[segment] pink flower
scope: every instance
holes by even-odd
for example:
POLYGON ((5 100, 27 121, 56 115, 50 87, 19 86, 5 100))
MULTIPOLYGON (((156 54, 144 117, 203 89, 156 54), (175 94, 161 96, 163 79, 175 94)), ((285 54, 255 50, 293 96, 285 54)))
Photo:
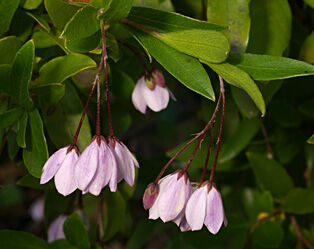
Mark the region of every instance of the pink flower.
POLYGON ((41 177, 40 184, 45 184, 54 177, 55 184, 57 191, 61 194, 65 196, 70 194, 76 190, 76 185, 74 179, 74 168, 77 161, 79 157, 79 153, 77 147, 72 145, 70 145, 56 151, 52 156, 48 159, 43 168, 41 177))
POLYGON ((120 141, 116 138, 109 138, 108 141, 109 146, 113 152, 115 158, 117 163, 118 173, 118 177, 117 182, 119 182, 123 179, 131 186, 133 186, 135 177, 135 166, 139 168, 139 165, 136 159, 125 145, 120 141))
POLYGON ((44 199, 42 198, 37 198, 31 205, 29 211, 32 218, 36 223, 38 223, 42 221, 44 217, 44 199))
POLYGON ((154 70, 151 76, 142 76, 137 82, 132 94, 132 101, 135 107, 139 111, 144 114, 147 106, 153 111, 158 112, 166 108, 168 104, 169 100, 169 96, 173 96, 169 89, 165 86, 165 82, 164 78, 162 74, 159 70, 154 70))
POLYGON ((171 174, 166 176, 159 181, 159 193, 156 199, 153 204, 149 210, 149 219, 155 219, 160 218, 164 222, 173 221, 179 226, 184 217, 185 206, 191 194, 192 189, 187 173, 181 170, 179 170, 171 174))
POLYGON ((104 187, 109 183, 110 191, 115 192, 117 188, 118 176, 117 162, 111 148, 107 144, 106 140, 101 136, 94 136, 91 142, 86 148, 81 155, 76 165, 74 174, 76 183, 78 188, 83 191, 83 194, 88 193, 88 192, 94 195, 99 195, 103 187, 104 187))
POLYGON ((187 222, 190 227, 192 231, 199 230, 205 225, 212 234, 216 234, 219 230, 223 222, 227 226, 227 220, 225 216, 222 199, 220 194, 217 189, 215 185, 211 185, 207 182, 206 182, 192 194, 186 206, 185 214, 187 222))
POLYGON ((63 225, 67 217, 66 215, 60 215, 49 225, 48 230, 48 241, 49 243, 56 240, 65 238, 65 235, 63 229, 63 225))
POLYGON ((159 192, 159 185, 154 183, 150 183, 152 184, 149 184, 144 193, 143 198, 143 205, 145 210, 150 209, 153 205, 158 196, 159 192))

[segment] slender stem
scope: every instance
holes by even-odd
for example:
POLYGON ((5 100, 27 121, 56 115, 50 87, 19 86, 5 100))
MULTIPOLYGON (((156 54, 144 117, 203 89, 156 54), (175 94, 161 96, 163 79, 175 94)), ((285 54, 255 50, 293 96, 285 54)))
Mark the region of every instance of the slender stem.
POLYGON ((4 148, 4 146, 8 137, 8 136, 12 130, 13 127, 15 123, 12 123, 9 127, 3 138, 0 149, 0 157, 4 148))
POLYGON ((185 170, 186 172, 189 167, 196 154, 197 151, 201 145, 203 141, 206 134, 205 132, 200 138, 192 153, 192 154, 186 164, 184 168, 183 167, 184 172, 185 170))
POLYGON ((102 244, 102 239, 104 235, 104 227, 103 223, 104 221, 103 212, 104 200, 102 194, 100 197, 99 204, 98 215, 98 219, 99 233, 100 241, 102 244))
POLYGON ((96 135, 99 136, 101 135, 100 117, 100 81, 98 78, 97 83, 97 111, 96 128, 96 135))
POLYGON ((113 129, 112 118, 110 102, 109 89, 108 73, 107 66, 107 59, 106 44, 106 40, 104 27, 103 23, 101 23, 101 27, 102 41, 103 52, 102 56, 104 61, 104 67, 105 79, 106 97, 108 113, 108 117, 109 127, 110 137, 114 137, 114 133, 113 129))
POLYGON ((211 130, 211 135, 210 142, 207 153, 205 161, 205 165, 204 166, 201 180, 199 184, 201 186, 204 181, 206 177, 207 167, 208 169, 208 163, 211 152, 212 147, 214 139, 214 133, 215 129, 214 128, 215 122, 214 122, 212 127, 211 130))
POLYGON ((216 151, 213 165, 211 173, 209 180, 211 182, 213 182, 216 168, 218 157, 221 141, 222 134, 224 122, 225 108, 225 104, 224 83, 222 77, 219 76, 220 84, 220 91, 222 99, 222 107, 221 120, 219 133, 216 144, 217 144, 216 149, 216 151))
POLYGON ((265 127, 262 120, 260 119, 259 120, 260 125, 261 129, 261 130, 263 134, 266 145, 267 151, 267 156, 270 160, 271 159, 273 158, 273 154, 272 149, 270 144, 269 139, 266 128, 265 127))
POLYGON ((221 95, 223 94, 220 94, 215 110, 210 120, 202 131, 198 133, 189 141, 172 157, 162 169, 160 173, 159 173, 154 182, 156 185, 162 176, 165 171, 169 166, 184 150, 192 143, 196 140, 203 135, 207 133, 208 130, 212 125, 215 121, 219 108, 219 107, 221 100, 221 95))
POLYGON ((300 241, 309 249, 314 249, 314 246, 312 245, 311 244, 305 237, 302 233, 297 221, 297 219, 293 215, 289 218, 291 218, 291 222, 296 232, 296 234, 300 241))

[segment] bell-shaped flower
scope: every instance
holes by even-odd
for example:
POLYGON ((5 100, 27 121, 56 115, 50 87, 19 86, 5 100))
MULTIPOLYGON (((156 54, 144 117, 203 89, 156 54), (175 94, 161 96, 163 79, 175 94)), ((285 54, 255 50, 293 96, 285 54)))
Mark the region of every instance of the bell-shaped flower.
POLYGON ((159 192, 159 185, 154 183, 150 183, 152 184, 149 184, 144 193, 143 198, 143 205, 145 210, 150 209, 153 205, 158 196, 159 192))
POLYGON ((65 196, 70 194, 76 190, 76 185, 74 179, 74 169, 79 157, 79 153, 77 147, 72 145, 70 145, 56 151, 52 156, 48 159, 43 168, 41 177, 40 184, 45 184, 54 177, 55 185, 58 192, 65 196))
POLYGON ((224 222, 226 227, 227 224, 227 220, 225 216, 223 204, 221 196, 215 185, 205 182, 201 187, 194 191, 189 200, 186 206, 185 215, 187 222, 191 229, 193 231, 202 229, 204 223, 207 228, 212 234, 216 234, 219 230, 224 222))
POLYGON ((90 144, 84 150, 76 164, 74 173, 76 182, 78 189, 82 190, 84 194, 89 192, 94 195, 99 195, 103 187, 109 184, 110 190, 113 192, 115 192, 117 188, 118 173, 116 160, 111 148, 107 144, 106 140, 101 136, 95 136, 92 140, 90 144))
POLYGON ((174 98, 172 94, 165 84, 165 80, 162 74, 159 70, 155 69, 150 75, 146 75, 141 77, 136 84, 132 94, 132 101, 136 109, 142 113, 146 113, 147 105, 152 111, 158 112, 166 108, 168 104, 169 100, 169 96, 174 98))
POLYGON ((112 150, 116 160, 118 172, 118 177, 117 182, 119 182, 123 179, 131 186, 133 186, 135 177, 135 166, 139 168, 139 165, 136 159, 126 146, 120 141, 116 138, 109 138, 108 141, 109 146, 112 150))
POLYGON ((159 181, 159 192, 157 197, 153 204, 149 210, 149 219, 155 219, 160 218, 164 222, 172 221, 179 225, 184 217, 184 212, 186 204, 192 192, 192 188, 187 174, 184 170, 179 170, 171 174, 166 176, 159 181))
POLYGON ((65 238, 65 235, 63 229, 63 225, 67 217, 66 215, 60 215, 49 225, 48 230, 48 242, 51 242, 56 240, 65 238))

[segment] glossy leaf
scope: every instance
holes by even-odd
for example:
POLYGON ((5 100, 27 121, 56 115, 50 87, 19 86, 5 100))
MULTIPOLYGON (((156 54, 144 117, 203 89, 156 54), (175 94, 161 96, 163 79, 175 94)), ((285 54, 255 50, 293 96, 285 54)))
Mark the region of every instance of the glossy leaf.
POLYGON ((138 31, 135 31, 135 34, 142 43, 147 50, 166 70, 176 78, 183 84, 190 89, 198 93, 211 100, 215 100, 214 94, 210 80, 205 70, 199 62, 194 58, 179 52, 174 49, 169 47, 161 42, 155 38, 138 31))
POLYGON ((100 25, 98 20, 97 19, 97 11, 96 9, 92 7, 87 5, 76 12, 76 13, 66 25, 62 34, 67 40, 76 40, 88 37, 92 35, 98 31, 100 29, 100 25), (84 25, 81 24, 84 23, 84 25))
POLYGON ((226 161, 230 160, 236 156, 243 150, 244 150, 259 130, 259 126, 258 119, 243 119, 238 126, 238 127, 231 137, 222 145, 221 151, 219 155, 219 162, 222 163, 226 162, 226 161))
POLYGON ((32 106, 32 102, 29 95, 28 86, 29 82, 31 79, 33 69, 35 50, 34 44, 32 40, 31 40, 24 45, 22 47, 18 52, 14 60, 12 67, 11 75, 10 92, 16 99, 19 104, 26 108, 30 108, 32 106))
POLYGON ((247 157, 250 163, 256 178, 263 188, 270 191, 274 197, 281 197, 286 196, 287 192, 293 188, 293 182, 291 178, 285 169, 279 163, 272 159, 267 158, 267 156, 262 154, 247 152, 247 157))
POLYGON ((253 54, 243 54, 233 54, 229 56, 228 61, 230 64, 234 65, 248 73, 254 80, 264 80, 262 81, 281 79, 295 77, 299 76, 314 75, 314 66, 304 62, 295 60, 288 58, 276 56, 261 55, 253 54))
POLYGON ((45 102, 50 103, 56 103, 64 96, 65 92, 65 87, 63 84, 57 83, 53 83, 51 84, 44 84, 37 86, 31 88, 30 90, 41 98, 45 100, 45 102))
MULTIPOLYGON (((301 60, 309 63, 312 64, 314 63, 314 32, 312 32, 306 39, 303 44, 300 51, 299 58, 301 60)), ((314 2, 313 0, 313 4, 314 6, 314 2)))
POLYGON ((69 54, 69 55, 57 57, 51 60, 42 66, 39 71, 39 78, 37 79, 38 83, 45 83, 45 84, 49 83, 62 82, 68 78, 73 76, 82 70, 96 66, 96 63, 89 57, 85 55, 81 54, 69 54))
POLYGON ((100 32, 97 32, 92 35, 91 36, 80 39, 74 40, 68 40, 68 38, 65 42, 65 47, 69 50, 73 52, 80 53, 85 53, 91 51, 95 49, 99 46, 101 40, 101 36, 100 32))
POLYGON ((12 249, 48 249, 50 248, 48 243, 42 239, 31 234, 24 232, 9 230, 1 230, 0 233, 0 240, 2 245, 6 246, 1 248, 12 249))
POLYGON ((0 114, 0 118, 1 122, 0 124, 0 128, 6 128, 15 123, 19 118, 22 115, 23 111, 21 108, 14 108, 0 114))
POLYGON ((251 22, 250 37, 247 51, 251 53, 272 55, 281 56, 289 44, 291 32, 291 20, 292 20, 290 7, 288 1, 286 0, 267 1, 263 0, 255 0, 250 2, 250 12, 251 22))
POLYGON ((51 181, 45 184, 40 184, 40 179, 36 178, 29 174, 26 175, 22 177, 17 181, 17 185, 20 186, 28 188, 42 190, 51 189, 55 189, 55 185, 54 185, 53 181, 51 181))
POLYGON ((103 19, 106 23, 110 23, 119 21, 127 16, 132 8, 133 0, 112 0, 109 8, 104 14, 102 17, 103 19))
POLYGON ((19 4, 19 0, 12 0, 8 1, 1 1, 0 4, 0 17, 1 15, 0 24, 0 35, 4 34, 9 28, 10 24, 14 14, 17 9, 19 4))
POLYGON ((11 95, 10 91, 11 81, 11 67, 12 66, 4 64, 6 65, 0 65, 0 90, 5 93, 11 95))
POLYGON ((13 36, 8 36, 1 39, 0 40, 0 64, 11 64, 13 61, 17 52, 21 46, 22 44, 22 43, 17 37, 13 36))
POLYGON ((258 246, 260 246, 264 248, 278 248, 282 241, 284 237, 284 232, 282 228, 278 222, 268 221, 265 222, 260 224, 254 231, 252 235, 252 237, 253 245, 258 246))
POLYGON ((30 12, 26 12, 29 16, 35 20, 45 31, 49 33, 51 29, 50 28, 49 24, 47 22, 43 17, 30 12))
POLYGON ((59 30, 63 30, 64 28, 67 23, 77 11, 79 7, 72 5, 69 4, 61 0, 44 0, 45 2, 45 7, 49 15, 49 16, 53 22, 59 30))
MULTIPOLYGON (((44 103, 41 105, 45 127, 51 140, 57 148, 60 148, 67 145, 71 143, 74 136, 82 114, 83 110, 83 106, 81 101, 75 89, 72 84, 67 82, 65 88, 65 95, 58 103, 54 104, 44 103)), ((90 143, 91 139, 91 129, 87 117, 85 117, 77 143, 80 150, 82 150, 90 143)))
POLYGON ((33 33, 32 38, 32 39, 34 42, 36 48, 45 48, 52 47, 57 45, 56 41, 45 31, 41 30, 37 30, 39 31, 33 33))
POLYGON ((202 21, 185 16, 177 13, 164 11, 156 9, 144 7, 133 7, 130 12, 127 18, 135 22, 145 26, 151 29, 162 33, 178 31, 189 30, 193 29, 212 30, 221 31, 226 28, 211 23, 202 21))
POLYGON ((229 39, 231 46, 231 52, 244 52, 248 43, 250 28, 249 5, 249 0, 207 0, 207 21, 224 27, 228 27, 227 31, 227 35, 229 39))
POLYGON ((28 119, 28 114, 25 110, 19 120, 18 124, 18 128, 16 140, 18 146, 24 148, 26 147, 26 143, 25 138, 26 131, 28 119))
POLYGON ((35 9, 44 1, 42 0, 22 0, 23 6, 22 4, 23 8, 31 10, 35 9))
POLYGON ((50 243, 49 242, 50 249, 80 249, 77 247, 72 245, 65 239, 60 239, 55 241, 54 241, 50 243))
POLYGON ((253 101, 245 91, 239 88, 235 87, 232 86, 231 89, 232 96, 236 104, 236 105, 243 116, 247 118, 251 118, 256 117, 259 113, 259 111, 253 101))
POLYGON ((29 112, 28 122, 28 126, 26 132, 26 147, 23 151, 23 157, 24 163, 29 173, 35 177, 38 178, 41 176, 43 164, 47 161, 48 157, 48 151, 46 141, 44 134, 43 125, 40 115, 37 109, 34 109, 29 112))
POLYGON ((314 8, 314 1, 312 0, 305 0, 303 1, 307 4, 312 8, 314 8))
POLYGON ((82 249, 88 249, 90 248, 90 244, 89 240, 88 233, 81 218, 78 213, 75 212, 67 218, 64 223, 63 228, 66 238, 70 243, 82 249))
POLYGON ((283 202, 282 207, 284 211, 296 214, 303 214, 314 213, 314 190, 298 188, 293 188, 287 195, 283 200, 283 202))
POLYGON ((265 104, 263 97, 259 89, 254 82, 247 73, 236 67, 232 65, 227 63, 217 64, 210 63, 206 61, 203 62, 205 63, 210 67, 218 74, 228 83, 235 86, 240 88, 247 92, 248 96, 249 95, 261 112, 264 116, 266 111, 265 104))

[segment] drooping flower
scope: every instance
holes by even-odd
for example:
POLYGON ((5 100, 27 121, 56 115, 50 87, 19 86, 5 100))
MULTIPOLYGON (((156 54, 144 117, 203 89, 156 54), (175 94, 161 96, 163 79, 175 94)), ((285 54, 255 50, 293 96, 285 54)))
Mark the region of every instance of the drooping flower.
POLYGON ((132 101, 136 109, 142 113, 146 113, 147 105, 152 111, 158 112, 166 108, 168 104, 169 100, 169 96, 174 98, 172 94, 166 86, 165 84, 165 80, 162 74, 159 70, 155 69, 150 75, 145 75, 140 78, 136 84, 132 94, 132 101))
POLYGON ((76 146, 70 145, 56 151, 52 156, 48 159, 43 168, 41 177, 40 184, 45 184, 54 177, 55 185, 58 192, 65 196, 70 194, 76 190, 76 185, 74 179, 74 171, 75 165, 79 157, 79 152, 76 146))
POLYGON ((118 172, 118 177, 117 182, 119 182, 123 179, 131 186, 133 186, 135 177, 135 166, 139 168, 139 165, 136 159, 125 145, 120 141, 116 138, 109 138, 108 141, 109 146, 112 150, 114 154, 116 160, 118 172))
POLYGON ((66 215, 60 215, 49 225, 48 230, 48 241, 49 243, 56 240, 65 238, 65 235, 63 229, 63 225, 67 217, 66 215))
POLYGON ((223 204, 221 196, 215 185, 205 182, 201 187, 194 191, 186 205, 186 209, 185 214, 187 222, 191 229, 193 231, 202 229, 204 223, 207 228, 212 234, 216 234, 219 230, 223 223, 227 226, 227 220, 225 216, 223 204))
POLYGON ((187 174, 184 170, 179 170, 171 174, 166 176, 159 181, 159 193, 156 199, 152 205, 149 210, 149 219, 155 219, 160 218, 164 222, 173 221, 179 226, 181 222, 184 217, 184 213, 186 204, 192 192, 192 188, 187 174))
POLYGON ((144 193, 143 198, 143 205, 145 210, 150 209, 153 205, 158 196, 159 192, 159 185, 154 183, 150 183, 152 184, 149 184, 144 193))
POLYGON ((111 148, 108 146, 106 141, 104 137, 95 135, 91 142, 86 148, 81 155, 75 167, 75 179, 78 189, 82 190, 84 194, 89 192, 94 195, 99 195, 103 187, 104 187, 109 183, 110 191, 115 192, 117 188, 118 176, 117 162, 111 148))

